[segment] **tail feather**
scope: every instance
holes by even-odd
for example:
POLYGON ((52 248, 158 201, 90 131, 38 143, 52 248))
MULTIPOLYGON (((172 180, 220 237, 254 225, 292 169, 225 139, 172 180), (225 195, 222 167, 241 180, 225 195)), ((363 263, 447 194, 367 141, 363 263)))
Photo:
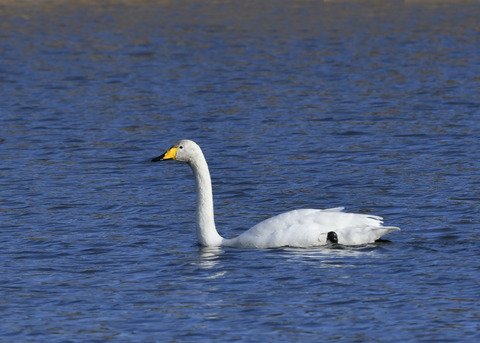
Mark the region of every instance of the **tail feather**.
POLYGON ((386 234, 390 233, 394 231, 397 231, 402 230, 400 228, 392 226, 388 226, 384 227, 382 225, 381 229, 387 230, 386 231, 385 235, 386 234))

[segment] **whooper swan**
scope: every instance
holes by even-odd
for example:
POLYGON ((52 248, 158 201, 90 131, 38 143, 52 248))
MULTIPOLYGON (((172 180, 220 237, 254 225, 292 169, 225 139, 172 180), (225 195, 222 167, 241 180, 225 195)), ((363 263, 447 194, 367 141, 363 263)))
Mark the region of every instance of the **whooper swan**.
POLYGON ((398 227, 382 227, 382 218, 378 216, 362 214, 344 213, 342 207, 322 210, 318 209, 299 209, 283 213, 262 221, 240 235, 232 239, 226 239, 220 236, 215 226, 212 188, 210 175, 207 163, 200 147, 194 142, 190 140, 181 140, 162 155, 151 160, 154 162, 168 160, 173 160, 185 162, 191 167, 195 178, 197 198, 196 219, 196 230, 199 243, 204 246, 223 246, 243 248, 255 248, 300 247, 312 247, 335 243, 346 245, 359 245, 374 242, 389 233, 398 230, 398 227))

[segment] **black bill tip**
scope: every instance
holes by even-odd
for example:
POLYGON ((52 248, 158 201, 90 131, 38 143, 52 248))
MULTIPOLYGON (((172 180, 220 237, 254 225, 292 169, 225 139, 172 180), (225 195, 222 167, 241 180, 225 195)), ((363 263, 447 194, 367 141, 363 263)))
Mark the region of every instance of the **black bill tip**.
POLYGON ((164 158, 164 153, 163 155, 156 157, 151 160, 151 162, 155 162, 162 161, 164 158))

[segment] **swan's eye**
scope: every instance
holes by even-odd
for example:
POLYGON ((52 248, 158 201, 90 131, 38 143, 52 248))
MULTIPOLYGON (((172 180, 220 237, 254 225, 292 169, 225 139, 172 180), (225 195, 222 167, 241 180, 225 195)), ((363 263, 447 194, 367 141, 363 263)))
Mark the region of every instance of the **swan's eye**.
POLYGON ((183 149, 183 146, 179 146, 179 149, 183 149))

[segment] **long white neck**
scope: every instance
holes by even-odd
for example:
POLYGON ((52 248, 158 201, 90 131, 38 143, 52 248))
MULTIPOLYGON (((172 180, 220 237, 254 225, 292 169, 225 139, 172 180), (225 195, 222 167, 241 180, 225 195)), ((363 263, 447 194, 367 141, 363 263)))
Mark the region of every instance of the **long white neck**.
POLYGON ((193 171, 195 177, 197 197, 196 221, 197 225, 196 230, 199 243, 204 246, 220 246, 223 239, 218 233, 215 226, 214 215, 213 195, 210 175, 207 163, 203 155, 202 154, 189 164, 193 171))

